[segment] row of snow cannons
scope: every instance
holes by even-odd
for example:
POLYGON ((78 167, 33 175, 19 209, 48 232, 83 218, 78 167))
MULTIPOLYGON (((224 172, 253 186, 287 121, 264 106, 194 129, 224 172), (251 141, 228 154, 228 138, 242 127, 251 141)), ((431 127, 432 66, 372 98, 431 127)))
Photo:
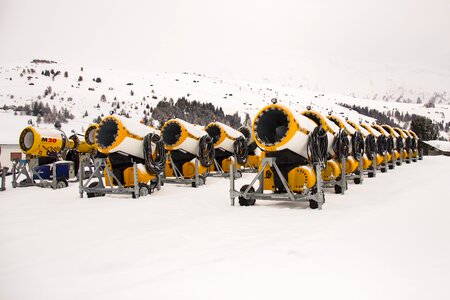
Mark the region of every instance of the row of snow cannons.
POLYGON ((104 117, 100 123, 89 126, 84 134, 73 134, 69 137, 59 128, 44 128, 27 126, 20 135, 19 144, 27 159, 13 162, 13 187, 38 186, 56 189, 67 187, 70 182, 78 182, 80 197, 99 197, 108 194, 127 194, 135 198, 151 194, 166 184, 184 184, 198 187, 205 184, 207 177, 228 177, 230 181, 230 191, 231 205, 237 197, 241 206, 254 205, 256 200, 306 201, 311 208, 321 208, 325 201, 324 190, 330 188, 336 193, 344 194, 348 187, 348 180, 361 185, 365 176, 375 177, 378 170, 384 173, 398 165, 414 162, 421 158, 418 149, 418 139, 415 133, 386 125, 372 125, 353 122, 340 116, 330 115, 324 116, 310 108, 300 113, 274 102, 257 112, 251 127, 242 127, 237 130, 219 122, 213 122, 205 126, 195 125, 180 119, 170 119, 159 130, 135 120, 115 115, 104 117), (236 190, 235 182, 244 173, 257 173, 251 182, 236 190))
POLYGON ((274 99, 271 104, 261 109, 255 116, 252 127, 252 135, 256 144, 261 150, 261 159, 257 174, 249 183, 242 186, 238 191, 235 187, 234 171, 230 171, 230 191, 231 205, 235 205, 235 197, 241 206, 253 206, 256 200, 295 201, 307 202, 312 209, 320 209, 325 202, 324 190, 331 188, 337 194, 344 194, 348 187, 347 181, 352 181, 356 184, 363 184, 364 175, 375 177, 378 171, 385 173, 390 169, 422 159, 422 155, 418 148, 419 140, 414 132, 389 126, 354 122, 341 116, 329 114, 325 116, 309 108, 301 113, 281 105, 274 99))
POLYGON ((20 133, 19 146, 26 155, 26 159, 13 162, 13 187, 39 186, 57 189, 67 187, 70 182, 78 182, 80 196, 97 197, 109 194, 130 194, 135 198, 153 193, 167 183, 189 184, 194 188, 205 184, 207 176, 227 177, 232 167, 238 177, 242 172, 254 172, 258 169, 259 157, 255 152, 256 144, 248 138, 251 130, 245 127, 236 130, 219 122, 213 122, 204 127, 192 124, 180 119, 172 119, 166 122, 160 130, 145 125, 137 121, 112 114, 102 119, 100 123, 89 126, 84 134, 74 134, 69 137, 59 128, 42 128, 29 125, 20 133))

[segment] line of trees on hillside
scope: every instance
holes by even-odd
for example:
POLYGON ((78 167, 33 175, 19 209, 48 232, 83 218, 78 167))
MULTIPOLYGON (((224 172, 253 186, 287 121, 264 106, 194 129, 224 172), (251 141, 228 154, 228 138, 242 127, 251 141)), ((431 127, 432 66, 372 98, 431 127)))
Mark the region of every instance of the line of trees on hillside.
MULTIPOLYGON (((221 107, 217 107, 210 103, 202 103, 196 100, 188 101, 184 96, 175 101, 172 99, 160 101, 154 109, 150 108, 151 118, 159 121, 161 125, 170 119, 175 118, 179 118, 193 124, 206 125, 211 122, 216 121, 221 122, 235 128, 239 128, 241 125, 241 120, 237 111, 232 115, 225 114, 221 107)), ((144 123, 151 122, 151 119, 144 115, 144 123)))

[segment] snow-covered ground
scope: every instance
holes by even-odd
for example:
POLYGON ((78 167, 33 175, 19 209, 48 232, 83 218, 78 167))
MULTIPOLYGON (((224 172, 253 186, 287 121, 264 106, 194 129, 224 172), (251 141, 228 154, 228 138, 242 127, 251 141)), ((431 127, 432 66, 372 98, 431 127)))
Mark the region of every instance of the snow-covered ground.
MULTIPOLYGON (((450 257, 449 178, 442 171, 450 169, 450 158, 438 156, 400 167, 371 179, 366 179, 363 185, 351 185, 344 196, 327 193, 323 210, 311 210, 301 203, 259 202, 253 207, 230 207, 227 179, 209 178, 206 185, 197 189, 167 184, 157 193, 137 200, 125 197, 79 198, 76 183, 61 191, 30 187, 0 192, 0 299, 96 299, 386 299, 449 299, 450 257)), ((239 184, 248 183, 251 175, 244 175, 239 184)))

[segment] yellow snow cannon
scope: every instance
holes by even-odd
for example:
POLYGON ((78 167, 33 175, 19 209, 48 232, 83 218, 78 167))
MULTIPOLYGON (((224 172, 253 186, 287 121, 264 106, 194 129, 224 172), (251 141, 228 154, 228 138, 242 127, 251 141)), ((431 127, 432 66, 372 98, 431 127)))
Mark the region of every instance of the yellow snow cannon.
POLYGON ((265 106, 256 114, 252 126, 252 133, 255 143, 261 150, 261 162, 256 176, 250 185, 243 185, 239 191, 234 191, 234 182, 232 176, 231 183, 230 196, 234 205, 234 197, 239 197, 239 204, 244 206, 253 205, 256 199, 267 200, 292 201, 308 201, 311 208, 319 208, 324 201, 321 176, 323 166, 327 158, 328 141, 327 132, 310 119, 274 101, 269 105, 265 106), (259 187, 255 190, 253 184, 259 180, 259 187), (268 193, 263 191, 273 192, 268 193))
POLYGON ((351 137, 344 128, 342 129, 329 119, 314 110, 308 109, 300 113, 322 127, 326 130, 328 139, 328 150, 329 158, 327 161, 326 167, 322 175, 325 182, 327 182, 327 187, 333 186, 336 193, 343 193, 347 188, 346 177, 349 176, 357 170, 359 165, 358 161, 354 157, 351 152, 351 137), (339 176, 336 171, 336 166, 339 166, 339 176), (341 164, 345 159, 345 165, 341 164), (344 176, 342 176, 343 170, 345 170, 344 176))
POLYGON ((379 132, 379 131, 372 127, 368 124, 364 123, 359 123, 360 127, 364 129, 368 132, 375 138, 376 146, 376 162, 377 166, 381 166, 384 162, 385 161, 385 157, 387 157, 386 151, 386 147, 387 141, 386 136, 379 132))
POLYGON ((349 119, 346 119, 347 124, 349 125, 359 132, 360 132, 364 139, 364 152, 363 161, 364 165, 363 166, 364 170, 367 170, 368 177, 374 177, 376 173, 376 167, 382 162, 383 158, 380 155, 380 162, 378 162, 377 145, 377 139, 375 135, 359 124, 349 119))
MULTIPOLYGON (((107 164, 114 175, 112 179, 105 171, 105 184, 109 186, 130 187, 138 188, 139 196, 143 196, 152 192, 158 182, 159 177, 165 166, 165 152, 164 145, 158 130, 136 121, 121 116, 111 115, 102 119, 95 132, 95 141, 98 147, 98 151, 107 155, 107 164)), ((135 190, 132 196, 137 197, 135 190)), ((127 190, 122 189, 125 194, 127 190)))
POLYGON ((247 149, 248 155, 247 162, 244 167, 247 170, 251 171, 252 170, 257 170, 260 164, 261 160, 260 152, 258 147, 255 141, 255 139, 252 133, 251 127, 246 126, 242 126, 237 130, 243 134, 247 142, 247 149))
POLYGON ((412 160, 414 156, 413 145, 413 140, 414 138, 412 134, 407 130, 396 128, 396 130, 401 130, 404 134, 406 137, 405 136, 404 154, 404 158, 406 161, 406 163, 411 163, 412 160))
POLYGON ((392 138, 394 143, 394 152, 396 163, 398 166, 399 164, 399 160, 401 160, 401 155, 403 151, 404 145, 404 141, 402 137, 399 133, 394 130, 394 128, 389 125, 385 124, 381 125, 392 138))
POLYGON ((189 123, 180 119, 171 119, 164 124, 161 130, 162 138, 168 153, 163 181, 169 183, 188 183, 195 187, 204 184, 210 167, 214 161, 214 144, 212 139, 205 130, 198 126, 189 123))
POLYGON ((84 139, 87 144, 97 148, 95 137, 96 131, 98 127, 98 124, 91 124, 86 130, 84 135, 84 139))
POLYGON ((418 157, 420 160, 419 143, 419 139, 417 135, 414 131, 410 130, 408 130, 412 137, 411 145, 413 153, 413 161, 416 162, 418 157))
POLYGON ((75 165, 73 161, 62 160, 62 156, 69 150, 72 144, 64 132, 57 128, 41 128, 30 125, 23 129, 19 138, 19 147, 26 155, 26 160, 16 161, 13 164, 13 187, 22 187, 31 186, 50 187, 54 189, 64 188, 68 186, 68 180, 75 178, 75 165), (19 182, 19 178, 23 175, 27 178, 19 182))
POLYGON ((350 137, 351 143, 350 154, 358 161, 362 158, 362 164, 363 170, 367 170, 371 166, 372 162, 369 158, 365 151, 365 140, 367 137, 368 133, 365 129, 363 133, 362 130, 359 126, 355 127, 350 124, 348 119, 340 116, 333 115, 329 115, 326 117, 333 122, 340 128, 344 130, 350 137))
POLYGON ((246 164, 248 156, 247 142, 243 134, 227 125, 220 122, 213 122, 208 124, 205 128, 206 131, 213 140, 215 151, 215 156, 214 163, 209 169, 216 172, 211 176, 227 176, 230 171, 230 165, 236 162, 235 169, 239 169, 246 164))
POLYGON ((85 141, 84 136, 73 133, 69 138, 71 145, 71 149, 75 150, 79 153, 84 154, 93 153, 96 149, 90 144, 85 141))
POLYGON ((396 153, 395 142, 394 137, 386 130, 381 126, 377 124, 372 124, 371 127, 379 131, 385 138, 385 149, 388 169, 394 169, 395 167, 396 161, 396 157, 400 154, 396 153))
POLYGON ((31 126, 27 126, 21 133, 19 139, 19 147, 25 154, 37 157, 53 157, 55 158, 65 150, 70 148, 70 142, 65 133, 55 128, 42 128, 31 126))

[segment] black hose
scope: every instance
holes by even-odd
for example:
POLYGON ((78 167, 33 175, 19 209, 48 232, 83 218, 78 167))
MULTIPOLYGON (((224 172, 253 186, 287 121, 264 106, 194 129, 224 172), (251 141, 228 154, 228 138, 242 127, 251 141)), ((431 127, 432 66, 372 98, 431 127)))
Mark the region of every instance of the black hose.
POLYGON ((365 146, 365 150, 367 157, 371 160, 373 160, 374 159, 377 152, 377 141, 374 135, 370 134, 366 137, 365 146))
POLYGON ((360 160, 361 157, 363 156, 365 147, 364 139, 361 133, 357 131, 352 135, 352 152, 355 159, 360 160))
POLYGON ((328 151, 327 153, 328 145, 327 132, 323 129, 321 125, 315 127, 311 134, 308 136, 307 151, 308 158, 311 163, 316 164, 320 164, 322 168, 323 168, 327 159, 328 151))
POLYGON ((248 146, 247 141, 244 136, 239 136, 234 142, 234 151, 237 162, 241 165, 245 165, 247 161, 248 155, 248 146))
POLYGON ((162 138, 157 134, 150 133, 145 136, 143 141, 144 143, 144 147, 143 152, 145 161, 145 165, 146 169, 149 174, 157 175, 161 173, 165 167, 166 159, 166 154, 164 144, 162 138), (156 155, 153 159, 152 143, 156 144, 155 145, 155 149, 156 155))
POLYGON ((391 154, 394 149, 394 141, 392 136, 389 136, 387 139, 386 146, 386 150, 391 154))
POLYGON ((378 154, 382 155, 384 156, 387 149, 387 141, 386 136, 382 135, 379 135, 377 139, 377 146, 378 154))
POLYGON ((396 147, 399 152, 401 152, 403 150, 404 146, 403 138, 400 136, 398 136, 396 140, 396 147))
POLYGON ((205 167, 209 167, 213 164, 215 156, 215 152, 214 143, 213 139, 208 135, 207 134, 203 136, 202 136, 199 141, 199 160, 201 164, 205 167))
POLYGON ((409 153, 409 150, 413 149, 412 148, 412 141, 411 137, 407 136, 405 139, 405 148, 409 153))
POLYGON ((344 157, 348 157, 350 148, 349 141, 347 134, 343 129, 340 129, 333 142, 332 148, 336 155, 339 160, 343 158, 344 157))

